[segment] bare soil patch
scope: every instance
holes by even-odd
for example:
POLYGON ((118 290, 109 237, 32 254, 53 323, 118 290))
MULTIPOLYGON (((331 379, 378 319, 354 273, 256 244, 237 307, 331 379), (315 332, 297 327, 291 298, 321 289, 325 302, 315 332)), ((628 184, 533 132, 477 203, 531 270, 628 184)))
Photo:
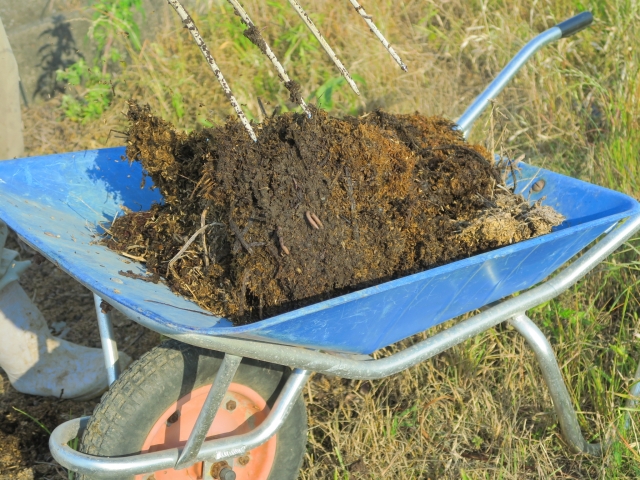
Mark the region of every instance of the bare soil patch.
MULTIPOLYGON (((68 478, 67 472, 51 456, 48 446, 49 434, 38 423, 15 409, 20 410, 37 420, 50 431, 68 419, 90 414, 101 398, 82 402, 21 394, 11 386, 4 372, 0 368, 0 479, 15 480, 68 478)), ((76 281, 22 243, 12 234, 8 239, 6 247, 19 251, 21 259, 32 259, 33 264, 20 280, 21 285, 43 313, 52 332, 56 335, 81 345, 100 348, 100 341, 91 292, 76 281)), ((135 359, 159 343, 160 335, 127 319, 118 312, 114 310, 114 330, 119 347, 135 359)))

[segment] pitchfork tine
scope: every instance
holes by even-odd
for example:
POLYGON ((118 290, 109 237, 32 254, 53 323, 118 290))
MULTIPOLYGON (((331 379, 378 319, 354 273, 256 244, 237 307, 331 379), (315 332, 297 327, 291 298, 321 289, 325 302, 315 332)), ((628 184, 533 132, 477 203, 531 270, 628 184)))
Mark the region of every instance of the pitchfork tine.
POLYGON ((184 27, 188 29, 222 87, 227 97, 240 120, 254 142, 257 141, 257 137, 239 104, 222 74, 207 46, 200 34, 194 22, 181 3, 177 0, 168 0, 168 2, 176 11, 182 20, 184 27))
POLYGON ((383 45, 388 51, 394 60, 396 61, 403 71, 407 72, 408 71, 407 67, 379 30, 377 28, 373 22, 371 16, 366 14, 363 7, 359 4, 357 0, 349 0, 355 9, 363 18, 371 30, 377 37, 383 45))
POLYGON ((348 71, 336 56, 334 52, 323 37, 308 15, 297 1, 298 0, 288 0, 289 2, 294 8, 302 20, 310 30, 325 50, 351 87, 356 94, 361 95, 356 85, 348 71))
MULTIPOLYGON (((291 80, 284 68, 264 39, 264 53, 269 58, 276 69, 279 76, 286 86, 290 84, 291 80)), ((256 26, 254 24, 238 0, 228 0, 228 1, 245 24, 250 28, 256 26)), ((309 118, 312 116, 308 109, 306 104, 300 95, 299 100, 300 105, 309 118)))
MULTIPOLYGON (((252 127, 222 74, 212 55, 200 34, 194 22, 185 9, 180 0, 168 0, 169 4, 174 8, 181 19, 184 27, 188 29, 219 82, 238 117, 254 142, 258 140, 252 127)), ((299 85, 292 81, 279 61, 241 4, 239 0, 227 0, 249 30, 245 30, 245 35, 268 57, 276 69, 279 77, 291 94, 291 100, 298 103, 309 118, 311 118, 311 112, 300 94, 299 85)), ((360 95, 358 88, 352 77, 333 51, 311 19, 297 0, 288 0, 289 2, 332 60, 347 82, 356 94, 360 95)), ((363 18, 371 30, 403 70, 407 72, 407 67, 375 25, 371 18, 357 0, 350 0, 353 7, 363 18)))

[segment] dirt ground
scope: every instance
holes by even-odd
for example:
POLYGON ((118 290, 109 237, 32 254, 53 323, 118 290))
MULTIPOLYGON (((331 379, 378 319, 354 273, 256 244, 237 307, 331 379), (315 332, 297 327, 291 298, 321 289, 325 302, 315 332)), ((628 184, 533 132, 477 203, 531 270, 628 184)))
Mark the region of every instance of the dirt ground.
MULTIPOLYGON (((63 422, 69 419, 91 414, 99 399, 80 402, 20 394, 12 388, 4 372, 0 370, 2 376, 0 392, 0 479, 41 479, 68 478, 67 472, 52 459, 48 447, 48 433, 33 420, 16 410, 16 408, 36 419, 50 431, 63 422)), ((101 347, 91 292, 46 260, 38 265, 34 262, 28 271, 22 276, 20 283, 44 315, 52 332, 72 342, 91 347, 101 347)), ((160 342, 159 335, 132 322, 115 311, 114 328, 119 348, 135 359, 160 342)), ((23 259, 33 258, 36 253, 14 236, 10 236, 6 247, 18 250, 23 259)))

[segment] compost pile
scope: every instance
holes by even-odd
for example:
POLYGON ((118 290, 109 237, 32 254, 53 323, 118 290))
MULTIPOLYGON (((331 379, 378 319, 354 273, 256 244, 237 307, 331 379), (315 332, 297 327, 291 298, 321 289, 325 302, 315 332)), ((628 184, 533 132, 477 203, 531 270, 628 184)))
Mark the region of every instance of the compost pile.
POLYGON ((378 111, 359 117, 336 118, 314 108, 312 117, 291 113, 275 116, 256 126, 257 142, 253 143, 240 123, 230 118, 225 125, 186 134, 175 130, 170 124, 152 115, 149 108, 130 101, 127 155, 130 161, 140 161, 166 202, 141 212, 128 211, 114 222, 105 241, 108 247, 145 262, 152 281, 162 277, 172 289, 218 315, 231 319, 236 324, 248 323, 392 279, 404 276, 549 232, 564 219, 550 207, 530 203, 510 191, 483 146, 467 144, 448 119, 418 115, 394 115, 378 111))

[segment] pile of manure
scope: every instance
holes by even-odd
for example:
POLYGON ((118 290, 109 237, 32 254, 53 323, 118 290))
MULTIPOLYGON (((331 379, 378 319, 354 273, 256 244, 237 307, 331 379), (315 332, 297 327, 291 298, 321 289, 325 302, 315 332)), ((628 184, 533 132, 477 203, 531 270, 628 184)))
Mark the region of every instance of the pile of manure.
POLYGON ((215 314, 231 319, 237 325, 253 322, 343 294, 551 232, 564 218, 550 207, 528 203, 522 196, 511 193, 485 147, 467 144, 451 120, 417 114, 397 115, 377 111, 358 117, 335 118, 313 107, 311 119, 302 114, 289 113, 269 118, 254 127, 259 141, 253 142, 238 121, 230 119, 226 124, 186 134, 151 113, 149 108, 130 101, 127 155, 130 161, 139 161, 164 197, 164 203, 142 212, 128 212, 113 223, 104 242, 112 249, 145 262, 152 279, 163 278, 171 288, 215 314))

